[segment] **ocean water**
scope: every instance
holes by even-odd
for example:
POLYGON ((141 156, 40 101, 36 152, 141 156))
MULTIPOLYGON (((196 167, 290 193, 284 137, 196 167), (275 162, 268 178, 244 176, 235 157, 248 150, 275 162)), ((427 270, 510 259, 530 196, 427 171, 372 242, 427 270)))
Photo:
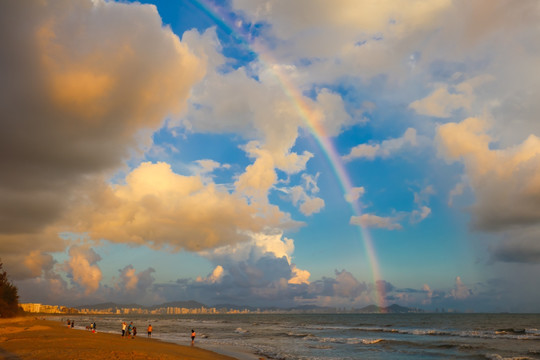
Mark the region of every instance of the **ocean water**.
MULTIPOLYGON (((472 314, 412 313, 408 314, 253 314, 231 315, 124 315, 72 316, 78 329, 83 329, 92 322, 96 322, 98 331, 121 334, 121 321, 132 322, 137 326, 138 336, 147 337, 146 328, 150 322, 153 327, 153 338, 186 345, 190 343, 191 328, 197 331, 196 345, 216 351, 227 348, 235 348, 269 359, 298 360, 376 359, 387 360, 436 359, 540 359, 540 314, 472 314)), ((64 322, 68 317, 56 318, 64 322)))

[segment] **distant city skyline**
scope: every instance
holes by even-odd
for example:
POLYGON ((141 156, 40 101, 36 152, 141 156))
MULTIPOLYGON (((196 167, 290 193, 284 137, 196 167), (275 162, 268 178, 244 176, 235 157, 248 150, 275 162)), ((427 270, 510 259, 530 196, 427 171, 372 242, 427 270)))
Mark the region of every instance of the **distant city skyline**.
MULTIPOLYGON (((145 307, 135 304, 113 304, 109 303, 103 304, 87 305, 75 307, 68 307, 60 305, 48 305, 37 303, 26 303, 21 305, 24 311, 31 313, 62 314, 97 315, 122 315, 135 314, 158 315, 184 315, 233 314, 268 313, 353 313, 361 312, 368 313, 402 312, 421 313, 426 312, 421 309, 403 307, 396 304, 381 308, 375 305, 369 305, 362 308, 347 308, 317 307, 277 308, 273 307, 269 308, 256 308, 249 306, 238 306, 224 305, 208 306, 204 304, 200 304, 197 306, 186 307, 163 304, 149 307, 145 307)), ((452 308, 447 312, 455 312, 452 308)), ((442 308, 443 313, 448 311, 442 308)), ((435 312, 439 312, 438 308, 435 312)))
POLYGON ((0 2, 0 22, 2 29, 0 64, 2 111, 0 149, 0 258, 23 303, 55 303, 70 306, 104 302, 154 304, 192 299, 207 304, 249 304, 255 307, 294 307, 308 305, 358 309, 369 305, 484 312, 540 312, 540 116, 540 46, 540 4, 536 1, 470 0, 337 0, 193 0, 177 1, 31 0, 0 2))

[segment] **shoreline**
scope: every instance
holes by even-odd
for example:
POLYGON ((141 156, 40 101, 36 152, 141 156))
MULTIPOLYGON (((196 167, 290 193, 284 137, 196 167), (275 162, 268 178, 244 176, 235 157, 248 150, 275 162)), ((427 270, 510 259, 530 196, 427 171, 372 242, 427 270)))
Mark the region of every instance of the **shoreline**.
POLYGON ((40 319, 33 317, 16 317, 18 318, 0 319, 0 359, 12 360, 33 359, 39 360, 52 359, 88 359, 101 360, 116 359, 120 360, 157 359, 169 360, 177 359, 220 360, 257 360, 261 359, 253 354, 245 353, 238 349, 228 348, 214 349, 196 346, 188 346, 156 339, 149 339, 141 336, 135 339, 127 339, 111 333, 101 332, 94 333, 79 329, 72 329, 57 321, 40 319))

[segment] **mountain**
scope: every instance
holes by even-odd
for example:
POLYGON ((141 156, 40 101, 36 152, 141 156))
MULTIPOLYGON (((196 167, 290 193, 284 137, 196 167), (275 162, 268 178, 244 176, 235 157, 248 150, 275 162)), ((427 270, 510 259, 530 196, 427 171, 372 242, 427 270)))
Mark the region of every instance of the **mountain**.
POLYGON ((375 305, 369 305, 363 308, 357 310, 357 312, 362 313, 401 313, 420 312, 419 310, 401 306, 396 304, 393 304, 387 307, 382 307, 375 305))

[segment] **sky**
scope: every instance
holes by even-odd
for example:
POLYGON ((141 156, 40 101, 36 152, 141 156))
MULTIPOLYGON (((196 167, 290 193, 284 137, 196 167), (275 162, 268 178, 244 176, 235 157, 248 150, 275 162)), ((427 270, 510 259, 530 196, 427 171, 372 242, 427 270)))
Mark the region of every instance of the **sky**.
POLYGON ((288 307, 311 305, 345 308, 396 304, 428 310, 540 312, 540 71, 540 5, 539 1, 467 0, 338 0, 189 0, 175 1, 31 0, 0 2, 0 110, 0 260, 19 291, 20 301, 73 306, 109 302, 149 305, 180 300, 196 300, 211 306, 218 304, 288 307))

